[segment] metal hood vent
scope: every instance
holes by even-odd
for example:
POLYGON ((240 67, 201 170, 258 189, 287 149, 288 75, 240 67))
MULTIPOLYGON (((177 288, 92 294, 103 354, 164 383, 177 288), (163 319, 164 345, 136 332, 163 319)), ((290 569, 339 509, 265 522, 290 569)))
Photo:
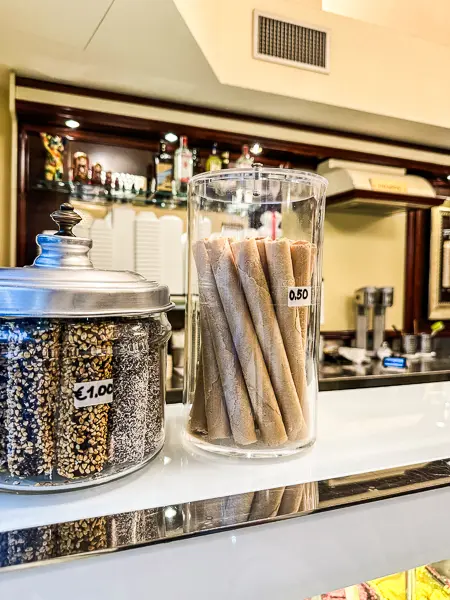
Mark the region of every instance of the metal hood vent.
POLYGON ((277 18, 254 10, 254 25, 253 32, 254 58, 289 66, 316 71, 323 73, 329 73, 329 39, 330 35, 327 30, 292 21, 277 18))
POLYGON ((328 180, 327 197, 327 211, 340 211, 349 209, 355 212, 374 215, 389 214, 404 211, 408 208, 420 208, 425 209, 442 204, 445 198, 437 195, 430 182, 421 176, 406 174, 407 169, 333 159, 330 159, 318 165, 317 172, 328 180))

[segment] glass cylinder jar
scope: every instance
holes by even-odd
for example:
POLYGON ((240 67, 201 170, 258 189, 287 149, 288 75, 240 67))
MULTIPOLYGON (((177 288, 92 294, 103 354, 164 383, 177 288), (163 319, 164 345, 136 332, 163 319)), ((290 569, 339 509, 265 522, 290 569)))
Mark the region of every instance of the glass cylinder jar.
POLYGON ((51 216, 60 227, 58 234, 37 236, 40 253, 31 268, 0 269, 0 489, 41 492, 84 487, 111 480, 141 468, 161 449, 164 442, 165 370, 168 339, 172 330, 165 314, 172 306, 167 288, 131 272, 94 270, 88 255, 92 240, 74 237, 70 230, 81 218, 66 204, 51 216))
POLYGON ((266 457, 290 455, 313 443, 316 435, 316 403, 318 390, 317 359, 319 328, 323 223, 327 181, 321 176, 301 171, 265 168, 258 164, 250 168, 205 173, 192 178, 189 189, 188 226, 189 245, 186 373, 184 394, 186 435, 189 441, 202 449, 221 454, 251 457, 266 457))

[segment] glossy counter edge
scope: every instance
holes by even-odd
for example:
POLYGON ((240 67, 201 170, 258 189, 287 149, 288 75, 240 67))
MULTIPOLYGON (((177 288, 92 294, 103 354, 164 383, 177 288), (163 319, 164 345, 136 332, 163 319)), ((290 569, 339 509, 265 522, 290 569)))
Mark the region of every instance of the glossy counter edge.
POLYGON ((269 489, 229 496, 78 520, 24 529, 0 532, 0 572, 118 551, 236 528, 262 524, 288 518, 295 518, 310 514, 450 485, 450 459, 442 459, 431 462, 350 476, 269 489))
MULTIPOLYGON (((319 391, 332 391, 389 386, 394 386, 414 384, 441 382, 450 380, 450 370, 441 370, 443 371, 410 373, 392 373, 380 375, 348 376, 340 376, 323 378, 319 380, 319 391)), ((182 399, 181 394, 179 401, 182 399)))
MULTIPOLYGON (((450 381, 450 370, 441 370, 443 371, 408 373, 389 373, 381 375, 343 375, 326 377, 319 379, 319 391, 334 391, 377 387, 392 386, 450 381)), ((173 389, 168 389, 166 395, 166 402, 169 404, 181 403, 183 398, 183 392, 182 388, 175 388, 173 389)))

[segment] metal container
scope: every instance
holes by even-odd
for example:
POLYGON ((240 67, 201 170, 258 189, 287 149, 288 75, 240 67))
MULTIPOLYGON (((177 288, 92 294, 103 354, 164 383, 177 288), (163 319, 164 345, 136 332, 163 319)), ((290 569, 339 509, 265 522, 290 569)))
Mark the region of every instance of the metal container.
POLYGON ((72 229, 81 219, 70 204, 64 204, 51 216, 60 229, 54 235, 37 235, 40 253, 31 267, 0 269, 0 489, 31 492, 42 492, 84 487, 111 480, 140 468, 160 450, 164 441, 165 366, 170 328, 165 313, 172 308, 168 288, 148 281, 136 273, 94 270, 89 257, 92 240, 73 236, 72 229))
POLYGON ((416 354, 417 350, 417 345, 418 341, 417 339, 417 335, 413 334, 406 334, 406 333, 402 335, 403 352, 408 355, 412 355, 416 354))
POLYGON ((424 354, 428 354, 432 352, 432 341, 433 339, 430 333, 421 333, 419 334, 420 340, 420 352, 424 354))
POLYGON ((257 164, 250 168, 211 172, 195 176, 190 183, 188 233, 189 238, 187 341, 184 396, 186 438, 196 447, 219 454, 256 458, 291 455, 312 444, 316 436, 317 366, 320 306, 322 243, 326 180, 316 174, 284 169, 270 169, 257 164))

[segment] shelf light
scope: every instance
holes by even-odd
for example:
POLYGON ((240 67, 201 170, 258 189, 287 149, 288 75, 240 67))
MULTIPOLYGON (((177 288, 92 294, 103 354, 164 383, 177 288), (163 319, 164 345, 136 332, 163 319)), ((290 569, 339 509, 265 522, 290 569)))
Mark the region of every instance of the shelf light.
POLYGON ((73 129, 79 128, 80 124, 78 121, 72 119, 69 119, 65 121, 65 125, 70 128, 73 129))
POLYGON ((448 175, 447 176, 447 180, 450 180, 450 174, 448 175))
POLYGON ((255 155, 259 155, 262 151, 263 150, 262 146, 258 143, 257 142, 253 144, 250 149, 250 152, 255 155))
POLYGON ((178 137, 177 135, 171 132, 170 132, 166 134, 165 135, 165 140, 170 143, 173 143, 177 141, 178 137))

